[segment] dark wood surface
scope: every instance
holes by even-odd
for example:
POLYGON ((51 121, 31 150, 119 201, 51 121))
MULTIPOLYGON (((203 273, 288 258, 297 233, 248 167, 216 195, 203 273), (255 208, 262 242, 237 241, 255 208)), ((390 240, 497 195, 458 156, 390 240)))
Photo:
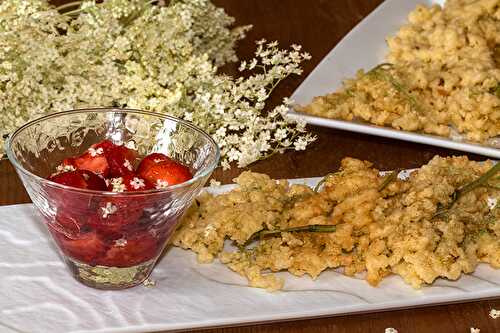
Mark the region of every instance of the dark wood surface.
MULTIPOLYGON (((275 103, 293 92, 305 77, 340 40, 347 33, 379 4, 382 0, 214 0, 216 4, 225 8, 228 13, 236 18, 237 24, 253 24, 254 28, 238 46, 238 53, 241 59, 251 57, 255 48, 254 41, 262 38, 279 41, 283 47, 295 43, 303 45, 304 49, 312 54, 312 60, 305 64, 303 76, 287 79, 276 89, 271 102, 275 103)), ((376 167, 382 170, 417 167, 425 163, 434 156, 466 155, 475 160, 485 159, 479 156, 445 149, 312 126, 310 130, 318 136, 318 140, 306 152, 293 152, 273 157, 250 166, 251 170, 267 173, 276 178, 289 178, 319 176, 336 169, 343 157, 350 156, 372 161, 376 167)), ((470 332, 470 327, 478 327, 483 332, 500 332, 500 319, 493 320, 487 315, 491 308, 500 309, 500 299, 404 310, 334 317, 297 321, 205 330, 199 331, 207 333, 227 333, 231 332, 246 333, 276 333, 281 332, 302 333, 383 332, 388 327, 395 327, 400 333, 449 332, 470 332)), ((10 163, 5 160, 0 162, 0 205, 30 202, 10 163)), ((227 172, 216 170, 214 177, 226 183, 243 171, 235 168, 227 172)), ((236 65, 229 65, 224 69, 229 73, 235 73, 236 65)), ((68 1, 61 0, 53 3, 63 3, 68 1)))

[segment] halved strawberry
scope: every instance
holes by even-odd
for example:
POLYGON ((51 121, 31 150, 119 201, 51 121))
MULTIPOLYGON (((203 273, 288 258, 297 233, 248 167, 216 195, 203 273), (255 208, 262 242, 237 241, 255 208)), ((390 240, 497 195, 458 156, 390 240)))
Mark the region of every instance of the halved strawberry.
POLYGON ((48 225, 52 232, 56 232, 65 236, 70 239, 74 239, 78 237, 83 229, 85 229, 80 221, 78 217, 72 214, 69 214, 62 209, 58 209, 57 215, 56 216, 55 221, 49 221, 48 225))
POLYGON ((107 177, 109 173, 109 166, 108 162, 104 153, 104 148, 100 147, 95 148, 94 146, 89 148, 86 152, 79 157, 75 159, 75 164, 78 169, 91 171, 104 177, 107 177))
MULTIPOLYGON (((74 191, 47 186, 46 189, 47 197, 53 201, 57 208, 57 218, 56 225, 59 222, 58 226, 63 229, 68 230, 67 232, 71 233, 73 228, 79 228, 73 224, 75 221, 79 220, 95 211, 96 201, 97 197, 91 194, 74 191)), ((49 178, 51 180, 57 183, 82 189, 99 190, 106 190, 106 185, 104 180, 90 171, 84 170, 76 170, 55 175, 49 178)))
POLYGON ((150 233, 146 232, 138 234, 129 237, 116 240, 106 254, 97 260, 97 264, 99 265, 115 267, 129 267, 134 266, 154 258, 158 253, 157 241, 150 233))
POLYGON ((92 232, 83 233, 77 238, 71 239, 62 234, 53 233, 53 234, 61 249, 64 253, 70 257, 91 265, 95 265, 96 261, 99 257, 103 256, 107 249, 106 245, 103 240, 100 239, 96 232, 90 231, 92 232))
POLYGON ((63 185, 70 186, 83 189, 100 190, 106 190, 106 184, 104 180, 92 172, 87 170, 74 170, 76 171, 63 172, 49 177, 49 181, 50 180, 63 185))
POLYGON ((72 171, 60 173, 49 177, 48 179, 52 181, 63 185, 70 186, 83 189, 87 188, 88 185, 86 181, 81 172, 77 170, 78 171, 72 171))
POLYGON ((165 161, 154 164, 145 171, 139 174, 141 176, 146 180, 155 185, 156 188, 163 188, 172 185, 178 184, 186 181, 192 178, 192 175, 189 169, 185 166, 177 162, 173 161, 165 161))
POLYGON ((146 172, 150 167, 160 162, 169 161, 173 161, 172 159, 165 155, 161 153, 152 153, 143 158, 138 167, 136 172, 139 174, 146 172))
POLYGON ((92 172, 87 170, 79 170, 85 180, 87 184, 87 189, 94 190, 103 191, 107 190, 107 188, 105 180, 99 176, 92 172))
POLYGON ((124 146, 115 146, 108 149, 106 153, 107 160, 109 164, 111 177, 119 177, 130 174, 134 174, 134 169, 133 165, 137 156, 137 152, 124 146))
POLYGON ((129 226, 135 224, 139 219, 142 216, 144 207, 142 202, 133 197, 117 197, 102 200, 98 205, 93 215, 89 216, 88 223, 91 227, 95 228, 99 234, 106 238, 113 239, 120 238, 122 234, 126 232, 129 226))

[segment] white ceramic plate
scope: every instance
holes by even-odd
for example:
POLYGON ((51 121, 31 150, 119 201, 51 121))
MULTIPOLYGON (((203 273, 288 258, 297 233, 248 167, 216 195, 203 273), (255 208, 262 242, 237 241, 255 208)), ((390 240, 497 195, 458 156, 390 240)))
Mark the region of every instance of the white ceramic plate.
MULTIPOLYGON (((408 286, 397 276, 388 277, 376 288, 370 286, 364 280, 345 276, 333 270, 322 273, 315 282, 306 277, 298 278, 286 273, 279 273, 286 279, 284 291, 273 293, 248 287, 245 279, 218 263, 203 265, 198 264, 193 253, 176 248, 171 249, 156 267, 151 277, 156 283, 155 287, 140 286, 122 291, 100 291, 81 285, 72 278, 52 247, 32 205, 0 206, 0 306, 0 333, 51 333, 55 332, 74 333, 109 333, 146 332, 220 326, 386 310, 496 297, 500 297, 500 273, 482 263, 473 274, 464 276, 458 281, 437 280, 433 285, 417 291, 408 286)), ((315 178, 294 181, 314 186, 319 178, 315 178)), ((216 193, 230 190, 231 186, 218 187, 216 193)))
MULTIPOLYGON (((297 89, 291 97, 299 105, 309 104, 315 96, 321 96, 332 92, 340 88, 343 80, 354 76, 359 69, 369 70, 379 63, 384 62, 384 57, 387 52, 386 37, 395 34, 406 21, 409 13, 419 4, 431 5, 436 4, 442 5, 445 0, 386 0, 350 32, 320 63, 297 89)), ((491 146, 463 142, 458 135, 454 136, 453 140, 437 136, 408 132, 362 123, 330 119, 296 113, 292 111, 290 115, 294 117, 300 117, 311 124, 362 133, 415 142, 464 151, 488 156, 500 159, 500 138, 493 142, 491 146)))

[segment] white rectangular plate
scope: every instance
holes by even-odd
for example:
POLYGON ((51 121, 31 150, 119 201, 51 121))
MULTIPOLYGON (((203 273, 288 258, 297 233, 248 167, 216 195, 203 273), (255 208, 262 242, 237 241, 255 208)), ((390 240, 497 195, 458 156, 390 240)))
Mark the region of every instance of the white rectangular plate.
MULTIPOLYGON (((156 267, 151 277, 157 284, 153 287, 140 286, 122 291, 102 291, 83 286, 71 277, 48 240, 48 236, 32 205, 0 206, 0 324, 0 333, 42 333, 47 332, 84 333, 111 333, 144 332, 220 326, 385 310, 472 300, 485 298, 500 297, 500 273, 482 263, 473 274, 464 276, 458 281, 437 280, 432 286, 417 290, 413 289, 396 276, 391 276, 383 280, 378 288, 371 287, 364 280, 345 276, 333 270, 322 273, 316 282, 307 277, 298 278, 286 273, 279 273, 286 280, 284 290, 273 293, 247 287, 246 280, 219 263, 204 265, 197 264, 194 253, 173 247, 156 267)), ((293 181, 314 186, 318 178, 293 181)), ((231 185, 220 187, 212 191, 218 193, 232 189, 231 185)))
MULTIPOLYGON (((314 97, 327 94, 339 89, 344 79, 354 77, 359 69, 369 70, 378 64, 384 62, 384 57, 387 52, 386 37, 395 34, 406 21, 409 13, 419 4, 431 5, 436 4, 442 5, 445 0, 386 0, 359 24, 326 56, 297 89, 290 98, 300 105, 308 105, 314 97)), ((496 147, 483 145, 461 141, 458 135, 451 139, 432 135, 420 134, 362 123, 330 119, 301 114, 291 111, 290 116, 303 118, 307 123, 327 127, 426 144, 464 151, 488 156, 500 159, 500 142, 495 143, 496 147)))

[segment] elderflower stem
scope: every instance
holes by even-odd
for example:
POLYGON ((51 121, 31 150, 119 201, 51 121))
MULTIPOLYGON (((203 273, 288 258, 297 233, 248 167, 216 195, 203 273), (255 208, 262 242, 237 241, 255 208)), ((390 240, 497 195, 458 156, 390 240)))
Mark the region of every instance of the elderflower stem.
POLYGON ((315 191, 313 192, 318 192, 321 188, 324 183, 328 180, 328 178, 338 173, 336 172, 332 173, 329 173, 322 178, 316 185, 313 190, 315 191))
POLYGON ((295 227, 288 228, 284 229, 268 230, 264 229, 257 232, 251 235, 243 245, 244 247, 257 238, 262 238, 266 236, 275 236, 287 232, 301 232, 324 233, 331 233, 336 231, 336 226, 332 225, 323 225, 318 224, 314 225, 311 225, 295 227))
POLYGON ((70 16, 78 14, 82 12, 83 10, 80 8, 77 9, 66 12, 65 11, 62 15, 66 16, 70 16))
POLYGON ((82 3, 82 1, 75 1, 68 3, 60 5, 61 6, 56 7, 56 10, 60 12, 65 9, 77 6, 80 6, 82 3))
POLYGON ((488 181, 500 171, 500 163, 497 163, 485 173, 475 180, 469 183, 468 183, 454 191, 451 196, 451 202, 445 207, 439 208, 436 212, 433 217, 439 216, 445 213, 450 210, 459 199, 464 195, 472 191, 477 188, 482 187, 488 187, 488 181))
POLYGON ((383 182, 378 189, 379 192, 383 191, 385 188, 397 179, 399 174, 401 170, 399 169, 397 169, 386 176, 383 182))
POLYGON ((394 68, 394 65, 390 63, 383 63, 378 65, 369 71, 366 75, 370 75, 380 80, 386 81, 393 86, 393 88, 405 97, 410 105, 412 109, 418 113, 422 113, 423 111, 420 105, 417 101, 415 97, 410 93, 408 88, 403 84, 395 79, 387 70, 394 68))

